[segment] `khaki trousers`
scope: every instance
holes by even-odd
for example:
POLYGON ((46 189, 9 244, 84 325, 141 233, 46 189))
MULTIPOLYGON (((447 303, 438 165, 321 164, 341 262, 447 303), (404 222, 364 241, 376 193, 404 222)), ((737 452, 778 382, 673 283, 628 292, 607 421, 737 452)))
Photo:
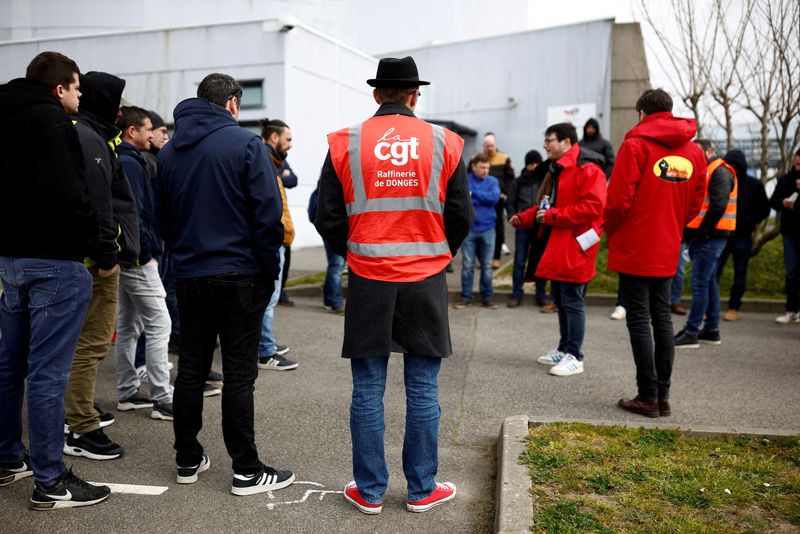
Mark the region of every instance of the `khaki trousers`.
POLYGON ((98 366, 109 352, 114 331, 118 298, 119 270, 107 278, 100 278, 97 266, 89 268, 92 278, 92 293, 73 361, 65 395, 65 416, 71 431, 79 434, 83 434, 100 428, 99 415, 94 407, 94 392, 98 366))

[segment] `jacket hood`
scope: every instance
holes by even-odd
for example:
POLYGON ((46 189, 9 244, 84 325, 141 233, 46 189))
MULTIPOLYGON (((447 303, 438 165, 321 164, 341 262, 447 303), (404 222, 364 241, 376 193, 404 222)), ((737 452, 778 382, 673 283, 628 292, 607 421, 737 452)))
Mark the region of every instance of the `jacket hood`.
POLYGON ((228 110, 201 98, 190 98, 179 103, 174 110, 175 130, 170 142, 176 150, 183 150, 195 145, 212 133, 221 128, 234 126, 238 124, 228 110))
POLYGON ((22 113, 28 108, 32 106, 46 104, 55 105, 63 109, 58 99, 42 85, 37 82, 23 78, 18 78, 0 86, 0 112, 5 117, 22 113))
POLYGON ((747 173, 747 162, 745 154, 740 149, 732 149, 725 154, 724 161, 733 167, 738 177, 745 177, 747 173))
POLYGON ((87 124, 105 140, 109 141, 120 135, 120 131, 114 124, 99 117, 90 112, 80 108, 77 114, 72 117, 79 122, 83 122, 87 124))
POLYGON ((79 109, 93 114, 111 124, 115 123, 121 100, 122 93, 126 84, 125 80, 104 72, 91 71, 80 75, 80 88, 82 95, 79 109))
POLYGON ((583 139, 588 141, 592 141, 598 139, 602 137, 600 133, 599 122, 594 118, 589 118, 586 122, 583 128, 583 139), (590 137, 587 133, 587 127, 593 126, 596 133, 590 137))
POLYGON ((671 112, 661 112, 648 115, 632 129, 626 134, 625 139, 637 137, 649 139, 668 147, 676 147, 684 144, 690 141, 695 137, 697 129, 695 120, 686 118, 674 117, 671 112))

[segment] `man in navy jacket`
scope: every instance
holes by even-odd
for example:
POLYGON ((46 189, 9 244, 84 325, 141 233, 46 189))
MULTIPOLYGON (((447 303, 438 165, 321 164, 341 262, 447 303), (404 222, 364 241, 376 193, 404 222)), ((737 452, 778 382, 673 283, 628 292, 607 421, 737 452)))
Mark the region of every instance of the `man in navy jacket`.
POLYGON ((231 76, 214 73, 205 77, 196 90, 198 97, 181 101, 173 112, 176 128, 172 141, 159 152, 156 209, 162 237, 175 262, 179 311, 181 323, 181 360, 174 393, 174 428, 178 483, 193 483, 211 464, 197 437, 202 425, 203 388, 211 366, 217 335, 220 339, 225 386, 222 394, 223 433, 227 450, 233 461, 234 476, 231 491, 234 495, 247 495, 285 488, 295 480, 290 470, 276 470, 261 463, 255 443, 253 393, 257 373, 257 350, 261 320, 280 272, 279 249, 285 237, 281 217, 283 208, 274 167, 259 136, 237 125, 242 88, 231 76))

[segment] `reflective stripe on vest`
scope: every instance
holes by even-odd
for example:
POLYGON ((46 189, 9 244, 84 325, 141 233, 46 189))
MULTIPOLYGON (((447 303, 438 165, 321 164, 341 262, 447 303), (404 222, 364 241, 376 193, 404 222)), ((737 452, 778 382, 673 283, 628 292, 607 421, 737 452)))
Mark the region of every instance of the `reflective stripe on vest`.
POLYGON ((342 186, 349 227, 347 242, 347 260, 352 271, 362 277, 383 281, 402 282, 419 281, 441 272, 451 260, 451 253, 444 230, 444 199, 448 180, 460 165, 463 140, 454 133, 411 116, 390 115, 373 117, 359 125, 328 135, 332 162, 342 186))
POLYGON ((715 229, 725 231, 734 231, 736 227, 736 221, 738 194, 738 179, 734 169, 720 158, 710 163, 707 169, 707 176, 706 191, 701 209, 697 216, 686 227, 695 229, 699 228, 703 220, 707 213, 710 204, 709 187, 711 177, 716 170, 721 166, 725 167, 731 173, 733 180, 733 187, 729 195, 724 214, 722 216, 716 224, 715 229))
POLYGON ((349 139, 348 148, 354 192, 354 202, 345 206, 348 216, 369 212, 424 210, 442 214, 444 206, 439 200, 438 178, 441 173, 444 163, 445 132, 443 128, 437 125, 431 125, 433 129, 434 148, 431 171, 431 177, 425 199, 417 196, 408 197, 367 199, 361 165, 361 148, 360 144, 361 132, 361 124, 349 129, 348 135, 349 139))

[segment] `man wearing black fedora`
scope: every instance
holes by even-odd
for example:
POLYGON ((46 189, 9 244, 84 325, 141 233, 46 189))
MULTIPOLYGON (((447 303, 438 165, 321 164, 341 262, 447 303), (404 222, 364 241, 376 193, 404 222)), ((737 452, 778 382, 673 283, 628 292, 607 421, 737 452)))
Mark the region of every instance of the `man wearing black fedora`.
POLYGON ((328 134, 329 149, 320 179, 315 227, 337 254, 346 256, 350 269, 342 357, 350 359, 353 381, 353 391, 350 412, 354 480, 345 486, 345 498, 365 514, 380 514, 389 479, 384 452, 383 398, 390 352, 403 353, 407 406, 402 465, 407 482, 407 510, 420 513, 456 497, 454 483, 437 483, 439 418, 438 377, 441 361, 452 353, 449 330, 445 268, 468 233, 474 218, 462 155, 463 140, 453 132, 416 118, 413 112, 421 95, 419 87, 430 83, 420 80, 413 57, 380 59, 375 78, 367 80, 380 109, 363 123, 328 134))

